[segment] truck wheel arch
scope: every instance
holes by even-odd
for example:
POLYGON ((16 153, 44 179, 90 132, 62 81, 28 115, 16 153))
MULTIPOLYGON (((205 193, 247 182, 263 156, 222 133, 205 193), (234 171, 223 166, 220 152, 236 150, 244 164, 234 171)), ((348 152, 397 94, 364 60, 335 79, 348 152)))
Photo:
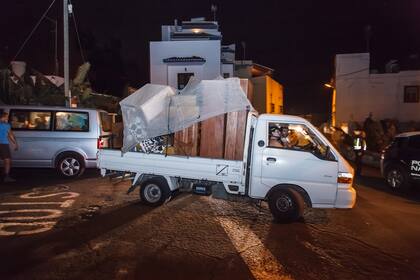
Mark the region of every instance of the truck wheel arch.
POLYGON ((175 181, 173 177, 160 175, 149 174, 143 173, 144 174, 140 174, 134 179, 133 186, 139 186, 145 181, 154 178, 158 178, 162 180, 166 181, 170 190, 173 191, 177 189, 177 187, 175 181))
POLYGON ((291 184, 281 184, 274 186, 268 191, 266 195, 265 200, 267 200, 274 191, 279 190, 292 189, 299 193, 302 197, 307 207, 312 207, 312 203, 309 195, 306 191, 306 190, 301 187, 297 185, 291 184))

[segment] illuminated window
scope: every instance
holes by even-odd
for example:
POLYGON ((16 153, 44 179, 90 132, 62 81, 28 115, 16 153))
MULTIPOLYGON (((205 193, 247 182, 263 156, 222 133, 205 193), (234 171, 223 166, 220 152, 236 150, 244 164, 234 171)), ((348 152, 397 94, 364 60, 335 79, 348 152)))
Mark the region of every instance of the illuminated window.
POLYGON ((419 103, 419 86, 405 86, 404 89, 404 103, 419 103))
POLYGON ((89 117, 88 113, 82 112, 56 112, 55 127, 53 128, 57 131, 74 131, 85 132, 89 131, 89 117))
POLYGON ((51 112, 47 111, 42 111, 20 110, 11 110, 10 115, 10 123, 13 130, 31 130, 46 131, 51 130, 51 112))

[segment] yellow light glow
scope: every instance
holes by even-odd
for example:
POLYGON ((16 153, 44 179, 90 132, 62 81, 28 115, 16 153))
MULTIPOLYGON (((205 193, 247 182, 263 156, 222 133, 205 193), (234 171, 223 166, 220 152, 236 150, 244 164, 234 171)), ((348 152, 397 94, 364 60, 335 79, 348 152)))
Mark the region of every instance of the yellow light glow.
POLYGON ((334 88, 331 84, 325 83, 324 86, 328 88, 334 88))
POLYGON ((192 32, 197 34, 198 33, 202 32, 201 31, 201 29, 192 29, 192 32))

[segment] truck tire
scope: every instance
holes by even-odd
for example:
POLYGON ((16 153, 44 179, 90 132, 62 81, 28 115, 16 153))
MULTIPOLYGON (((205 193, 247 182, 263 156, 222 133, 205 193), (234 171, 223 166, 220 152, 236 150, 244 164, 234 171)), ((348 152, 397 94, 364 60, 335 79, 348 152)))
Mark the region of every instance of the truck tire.
POLYGON ((302 217, 304 209, 304 201, 301 195, 296 191, 290 188, 285 189, 279 189, 275 190, 269 195, 268 200, 269 208, 276 222, 285 223, 295 222, 302 217))
POLYGON ((409 181, 409 174, 405 171, 404 167, 403 167, 398 164, 393 164, 386 168, 385 173, 385 178, 388 185, 393 191, 407 191, 410 189, 411 185, 409 181))
POLYGON ((171 193, 168 184, 164 178, 155 177, 144 181, 141 185, 140 190, 140 196, 142 203, 154 207, 162 205, 166 201, 170 198, 171 193))
POLYGON ((56 166, 56 170, 59 175, 65 178, 66 178, 70 179, 79 177, 83 174, 85 170, 85 166, 83 157, 77 153, 71 152, 68 152, 61 154, 58 158, 56 166))

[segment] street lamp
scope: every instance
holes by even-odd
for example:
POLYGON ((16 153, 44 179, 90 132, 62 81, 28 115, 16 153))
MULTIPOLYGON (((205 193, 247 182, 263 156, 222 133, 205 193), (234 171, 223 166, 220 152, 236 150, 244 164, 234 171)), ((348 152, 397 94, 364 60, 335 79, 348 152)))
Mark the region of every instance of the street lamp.
POLYGON ((331 111, 331 124, 332 126, 336 126, 336 90, 335 85, 333 80, 329 83, 324 83, 324 86, 333 90, 332 98, 331 111))
POLYGON ((47 16, 44 17, 53 24, 54 24, 55 43, 55 53, 54 57, 55 61, 54 74, 56 76, 58 76, 59 69, 58 52, 58 31, 58 24, 57 20, 55 20, 47 16))

